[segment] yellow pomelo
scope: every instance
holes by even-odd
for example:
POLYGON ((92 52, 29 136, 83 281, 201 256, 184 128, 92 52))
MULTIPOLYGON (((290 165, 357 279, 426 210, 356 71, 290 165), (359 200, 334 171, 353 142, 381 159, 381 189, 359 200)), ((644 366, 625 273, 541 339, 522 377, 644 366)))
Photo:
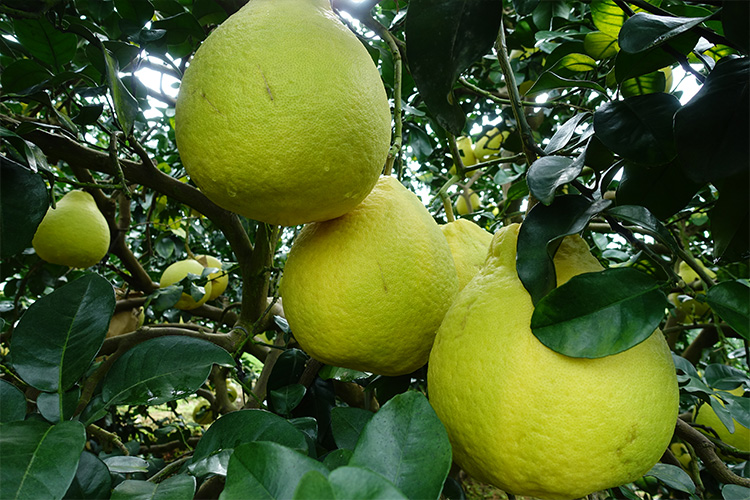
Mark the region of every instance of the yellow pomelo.
POLYGON ((692 457, 688 449, 684 443, 676 442, 669 446, 670 450, 675 457, 686 470, 689 470, 690 464, 692 461, 692 457))
MULTIPOLYGON (((697 424, 712 428, 718 435, 722 441, 742 451, 750 452, 750 429, 742 425, 733 418, 734 426, 734 432, 730 432, 728 428, 723 424, 710 404, 702 404, 695 413, 693 421, 697 424)), ((737 396, 742 396, 744 392, 743 387, 739 387, 729 391, 725 391, 737 396)), ((724 403, 719 400, 723 407, 724 403)), ((711 396, 717 399, 715 396, 711 396)))
POLYGON ((198 255, 195 260, 205 267, 215 268, 219 270, 208 275, 211 281, 211 292, 208 300, 213 300, 220 296, 226 289, 228 285, 229 277, 228 272, 223 270, 221 262, 216 257, 205 255, 198 255))
POLYGON ((466 215, 474 212, 479 209, 481 202, 479 195, 473 190, 469 189, 468 191, 461 191, 456 201, 455 208, 456 212, 460 215, 466 215))
POLYGON ((488 250, 493 235, 468 219, 458 219, 440 226, 449 244, 458 275, 459 290, 463 289, 485 263, 488 250))
POLYGON ((48 262, 76 268, 87 268, 96 264, 107 254, 110 243, 110 231, 106 220, 99 210, 92 196, 86 192, 77 190, 66 193, 57 203, 55 208, 50 208, 36 230, 32 244, 40 258, 48 262))
MULTIPOLYGON (((177 283, 184 279, 190 273, 201 277, 204 267, 198 261, 191 259, 187 259, 176 262, 167 267, 162 274, 160 281, 160 287, 164 288, 177 283)), ((181 297, 174 306, 178 309, 185 310, 195 309, 209 300, 212 288, 212 282, 208 281, 204 286, 204 296, 198 301, 194 300, 189 293, 182 293, 181 297)))
MULTIPOLYGON (((698 273, 689 266, 685 261, 681 261, 679 265, 678 271, 678 275, 682 278, 685 283, 689 285, 695 281, 700 279, 698 273)), ((704 264, 700 261, 697 261, 699 265, 710 278, 715 279, 717 275, 710 269, 706 268, 704 264)))
POLYGON ((458 289, 458 279, 449 246, 439 227, 417 196, 392 177, 382 177, 369 196, 354 210, 334 220, 306 225, 294 241, 285 266, 281 287, 284 310, 293 334, 303 349, 313 357, 327 364, 392 376, 409 373, 421 367, 426 361, 436 332, 458 289))
POLYGON ((376 66, 362 43, 338 20, 327 0, 251 0, 210 34, 196 53, 182 79, 175 112, 176 139, 181 157, 189 175, 207 197, 223 208, 253 219, 273 224, 292 225, 335 218, 351 210, 365 198, 378 179, 390 146, 391 116, 387 97, 376 66))
MULTIPOLYGON (((639 478, 657 462, 670 442, 678 412, 678 390, 674 364, 662 333, 657 330, 649 339, 619 354, 596 359, 571 358, 554 352, 539 342, 529 328, 533 304, 517 275, 515 260, 519 224, 500 229, 493 238, 484 267, 457 296, 437 334, 429 362, 428 383, 430 402, 449 433, 455 462, 471 476, 515 494, 552 500, 575 499, 599 490, 627 483, 639 478)), ((558 284, 577 274, 602 270, 597 260, 590 254, 584 240, 577 236, 564 239, 555 257, 558 284)))
POLYGON ((474 154, 478 162, 485 161, 491 157, 498 156, 501 152, 500 150, 502 145, 506 138, 510 135, 509 131, 500 131, 498 127, 493 127, 479 138, 474 145, 474 154))

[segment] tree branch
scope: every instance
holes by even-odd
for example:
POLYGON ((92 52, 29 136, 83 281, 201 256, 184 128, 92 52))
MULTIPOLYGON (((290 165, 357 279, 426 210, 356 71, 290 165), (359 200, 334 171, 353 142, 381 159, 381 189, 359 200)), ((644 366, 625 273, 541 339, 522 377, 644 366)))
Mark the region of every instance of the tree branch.
POLYGON ((689 443, 694 449, 698 457, 703 461, 704 465, 711 475, 724 484, 734 484, 747 487, 750 487, 750 479, 740 477, 730 471, 716 453, 716 445, 706 436, 681 419, 678 418, 676 426, 676 435, 681 439, 689 443))

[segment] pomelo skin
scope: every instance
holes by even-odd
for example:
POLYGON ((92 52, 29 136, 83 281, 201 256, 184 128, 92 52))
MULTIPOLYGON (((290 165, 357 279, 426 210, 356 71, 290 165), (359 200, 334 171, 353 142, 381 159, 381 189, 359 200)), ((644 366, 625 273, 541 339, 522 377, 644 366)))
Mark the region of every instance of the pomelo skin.
POLYGON ((361 42, 336 16, 327 0, 251 0, 209 35, 192 59, 182 79, 175 110, 175 133, 180 156, 190 177, 207 197, 223 208, 255 220, 287 226, 336 218, 355 208, 370 192, 382 171, 390 147, 391 113, 384 86, 373 60, 361 42))
MULTIPOLYGON (((649 338, 625 352, 597 359, 572 358, 556 353, 540 343, 529 330, 533 303, 517 276, 515 265, 518 225, 511 225, 496 232, 484 267, 457 296, 438 331, 429 360, 428 392, 431 403, 447 430, 453 447, 454 461, 471 476, 511 493, 550 500, 572 499, 637 480, 657 462, 671 441, 678 412, 679 393, 673 360, 662 333, 658 330, 649 338)), ((558 284, 577 274, 602 270, 583 239, 577 236, 564 239, 555 257, 558 284)))

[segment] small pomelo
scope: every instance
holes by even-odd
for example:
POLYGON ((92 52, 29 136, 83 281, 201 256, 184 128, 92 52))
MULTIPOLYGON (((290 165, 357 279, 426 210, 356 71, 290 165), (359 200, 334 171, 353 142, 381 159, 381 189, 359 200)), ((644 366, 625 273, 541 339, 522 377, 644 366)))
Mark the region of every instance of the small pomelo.
MULTIPOLYGON (((204 268, 198 261, 191 259, 186 259, 174 263, 167 267, 162 274, 159 283, 161 288, 165 288, 173 284, 180 282, 190 274, 201 276, 204 268)), ((207 281, 204 287, 204 294, 202 298, 197 301, 188 293, 183 292, 178 302, 174 305, 177 309, 186 310, 194 309, 208 301, 211 294, 212 285, 212 281, 207 281)))
POLYGON ((96 264, 107 254, 110 243, 110 231, 106 220, 99 210, 93 197, 85 191, 75 190, 67 193, 58 201, 55 208, 50 208, 37 229, 33 239, 32 244, 40 258, 48 262, 76 268, 87 268, 96 264))

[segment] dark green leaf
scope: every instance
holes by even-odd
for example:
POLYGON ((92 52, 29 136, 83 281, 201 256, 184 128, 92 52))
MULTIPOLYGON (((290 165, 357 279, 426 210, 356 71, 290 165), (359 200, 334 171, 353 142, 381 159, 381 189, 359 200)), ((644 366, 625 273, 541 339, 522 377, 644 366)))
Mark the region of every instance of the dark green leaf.
POLYGON ((288 416, 299 405, 306 393, 306 387, 301 384, 292 384, 275 390, 269 391, 269 398, 272 402, 274 410, 282 414, 288 416))
POLYGON ((14 367, 19 375, 25 382, 42 391, 63 393, 74 385, 86 371, 103 343, 115 305, 115 296, 113 287, 107 280, 95 274, 88 274, 68 284, 41 298, 31 305, 21 319, 12 337, 11 346, 14 367))
POLYGON ((294 384, 298 382, 303 372, 309 357, 305 352, 299 349, 288 349, 281 354, 274 365, 273 370, 269 378, 268 387, 269 390, 275 390, 288 385, 294 384))
POLYGON ((665 226, 645 207, 633 205, 621 205, 607 210, 607 213, 622 221, 637 225, 650 231, 664 244, 675 252, 679 251, 679 246, 673 236, 665 226))
POLYGON ((467 67, 489 51, 495 41, 502 18, 502 2, 498 0, 478 0, 470 3, 460 0, 437 1, 433 0, 412 0, 409 5, 409 14, 406 20, 405 31, 407 43, 407 53, 411 74, 424 101, 441 126, 455 135, 461 135, 466 119, 464 112, 458 104, 451 91, 459 76, 467 67))
POLYGON ((61 394, 56 392, 52 393, 43 392, 39 394, 36 401, 37 407, 41 415, 48 421, 53 423, 70 419, 73 415, 77 406, 81 393, 79 387, 75 386, 73 388, 61 394))
POLYGON ((0 80, 4 93, 23 93, 32 87, 44 83, 52 77, 52 73, 48 70, 33 60, 29 59, 22 59, 9 64, 2 73, 0 80))
POLYGON ((119 67, 116 60, 108 49, 103 49, 104 58, 106 63, 107 73, 107 79, 111 94, 116 116, 121 129, 128 137, 132 132, 135 120, 139 110, 139 104, 123 83, 119 76, 119 67))
POLYGON ((525 16, 532 13, 539 4, 541 0, 513 0, 513 6, 516 12, 521 16, 525 16))
POLYGON ((63 66, 72 61, 77 47, 77 39, 75 35, 59 31, 44 17, 37 19, 15 19, 14 28, 16 37, 23 47, 29 51, 33 56, 57 70, 62 70, 63 66))
POLYGON ((549 205, 553 202, 557 188, 566 184, 576 179, 581 172, 583 165, 584 156, 583 154, 574 160, 568 157, 556 156, 545 156, 538 159, 528 168, 527 181, 530 193, 545 205, 549 205))
POLYGON ((441 493, 442 487, 451 465, 451 448, 445 429, 424 395, 413 390, 394 397, 379 410, 366 425, 354 451, 350 465, 363 467, 384 476, 409 498, 437 499, 441 493))
POLYGON ((182 398, 196 391, 206 380, 213 365, 233 366, 233 359, 227 351, 207 341, 190 337, 168 336, 148 340, 129 350, 115 362, 103 381, 102 394, 104 401, 110 405, 156 405, 182 398))
POLYGON ((714 240, 713 257, 724 263, 738 261, 750 257, 750 201, 747 187, 750 183, 750 175, 746 171, 737 175, 713 183, 719 191, 719 199, 708 214, 714 240))
POLYGON ((126 480, 121 483, 112 491, 111 500, 181 500, 192 499, 196 490, 196 481, 194 477, 184 474, 180 474, 171 477, 159 483, 140 480, 126 480))
POLYGON ((68 490, 63 498, 67 500, 97 500, 103 498, 107 498, 110 493, 111 487, 111 476, 107 467, 102 461, 93 454, 87 451, 82 451, 75 476, 68 490))
MULTIPOLYGON (((22 157, 26 162, 28 169, 35 173, 41 170, 49 170, 45 155, 41 151, 34 143, 25 140, 15 133, 8 130, 0 126, 0 136, 12 146, 17 152, 18 156, 22 157)), ((0 155, 0 162, 5 163, 17 164, 12 160, 4 156, 0 155)), ((15 129, 20 130, 25 124, 23 123, 15 129)))
POLYGON ((638 53, 663 43, 689 30, 707 20, 710 16, 700 18, 663 16, 640 12, 632 16, 623 25, 617 38, 621 49, 630 53, 638 53))
POLYGON ((742 396, 738 396, 728 393, 721 395, 725 402, 731 417, 739 424, 746 428, 750 428, 750 398, 746 398, 742 396))
POLYGON ((666 91, 666 75, 661 71, 656 71, 651 73, 646 74, 623 81, 620 87, 621 93, 625 98, 649 94, 662 93, 666 91))
POLYGON ((352 407, 336 407, 331 410, 331 419, 333 436, 336 444, 339 448, 354 450, 360 435, 365 426, 374 414, 371 412, 363 409, 352 407))
POLYGON ((236 447, 229 461, 226 484, 219 498, 223 500, 238 498, 271 499, 284 499, 291 498, 302 476, 311 471, 316 471, 327 477, 329 471, 323 464, 296 451, 273 442, 251 442, 236 447))
POLYGON ((22 166, 0 155, 0 257, 6 258, 16 254, 29 247, 37 228, 47 211, 49 204, 45 183, 41 176, 32 173, 22 166))
POLYGON ((384 477, 365 468, 346 466, 332 471, 327 478, 322 474, 316 471, 311 471, 305 474, 299 483, 293 497, 296 500, 319 500, 324 498, 337 499, 382 500, 407 500, 406 496, 384 477))
POLYGON ((724 36, 733 42, 747 55, 750 51, 750 3, 739 1, 734 2, 724 2, 722 6, 721 20, 724 31, 724 36))
POLYGON ((579 126, 580 122, 591 114, 587 112, 579 113, 569 119, 562 125, 558 129, 550 139, 549 143, 544 147, 544 153, 551 154, 561 149, 566 146, 575 133, 576 129, 579 126))
POLYGON ((136 33, 142 29, 152 18, 154 14, 154 8, 149 0, 115 0, 115 4, 117 11, 121 18, 118 23, 121 30, 125 33, 129 35, 136 33))
POLYGON ((750 287, 746 281, 728 281, 720 283, 710 288, 706 294, 706 300, 713 310, 736 331, 747 340, 750 340, 750 287))
POLYGON ((750 488, 738 485, 732 484, 726 484, 721 488, 722 496, 723 500, 746 500, 750 499, 750 488))
POLYGON ((205 37, 205 33, 202 27, 194 15, 188 12, 181 13, 152 23, 152 29, 163 29, 167 31, 167 43, 170 45, 176 45, 192 39, 192 42, 196 44, 205 37))
POLYGON ((329 470, 333 470, 339 467, 348 465, 352 455, 353 455, 353 451, 350 449, 336 449, 325 455, 323 462, 329 470))
POLYGON ((596 273, 587 273, 575 276, 549 293, 537 303, 531 321, 532 332, 543 344, 556 352, 572 357, 598 358, 622 352, 647 339, 660 324, 666 305, 666 296, 659 288, 659 284, 643 273, 630 268, 615 268, 596 273), (577 297, 572 302, 569 297, 577 297))
POLYGON ((594 113, 594 127, 596 135, 608 148, 625 158, 634 162, 655 165, 664 164, 672 160, 676 155, 672 130, 673 115, 680 109, 680 103, 677 98, 669 94, 650 94, 606 103, 594 113))
POLYGON ((619 83, 631 78, 650 73, 674 64, 678 62, 676 54, 688 55, 696 45, 699 39, 698 35, 692 32, 686 32, 676 37, 663 45, 652 48, 636 54, 620 51, 615 58, 615 79, 619 83))
MULTIPOLYGON (((704 372, 705 379, 708 384, 715 389, 728 391, 733 390, 739 387, 744 383, 750 383, 750 374, 736 368, 721 364, 714 363, 707 366, 704 372)), ((749 296, 747 302, 750 302, 749 296)))
POLYGON ((681 468, 677 466, 661 463, 657 463, 644 475, 654 477, 658 479, 668 486, 677 490, 689 493, 695 493, 695 486, 689 475, 681 468))
POLYGON ((575 195, 558 196, 551 205, 536 204, 529 212, 519 231, 517 249, 516 267, 519 278, 535 303, 556 286, 556 278, 553 260, 554 255, 563 237, 581 232, 592 217, 604 209, 611 203, 607 199, 593 203, 581 196, 575 195))
POLYGON ((603 95, 607 95, 606 91, 602 86, 597 83, 592 81, 580 80, 565 78, 551 71, 546 71, 541 75, 527 92, 529 94, 535 94, 555 89, 568 88, 585 88, 594 90, 603 95))
POLYGON ((640 205, 646 208, 660 220, 665 220, 684 208, 703 185, 693 182, 685 176, 678 162, 674 161, 662 166, 649 167, 631 163, 626 163, 617 191, 617 203, 623 205, 640 205))
POLYGON ((3 404, 0 404, 0 424, 23 420, 26 415, 27 406, 25 396, 23 392, 12 384, 4 380, 0 379, 0 400, 3 404))
POLYGON ((674 115, 674 135, 680 162, 687 176, 696 183, 711 182, 744 172, 750 171, 750 157, 747 150, 747 139, 750 135, 750 122, 747 111, 750 107, 750 58, 725 58, 718 63, 696 95, 674 115))
POLYGON ((243 443, 258 441, 264 441, 275 442, 304 453, 307 449, 307 444, 303 433, 286 420, 272 413, 261 410, 242 410, 223 415, 212 424, 199 441, 192 458, 192 465, 222 450, 231 450, 243 443))
POLYGON ((34 500, 42 498, 47 499, 61 499, 72 482, 77 470, 79 459, 84 447, 86 436, 84 426, 78 421, 67 421, 53 426, 37 420, 27 420, 0 424, 0 455, 2 462, 0 469, 0 498, 8 498, 34 500))

